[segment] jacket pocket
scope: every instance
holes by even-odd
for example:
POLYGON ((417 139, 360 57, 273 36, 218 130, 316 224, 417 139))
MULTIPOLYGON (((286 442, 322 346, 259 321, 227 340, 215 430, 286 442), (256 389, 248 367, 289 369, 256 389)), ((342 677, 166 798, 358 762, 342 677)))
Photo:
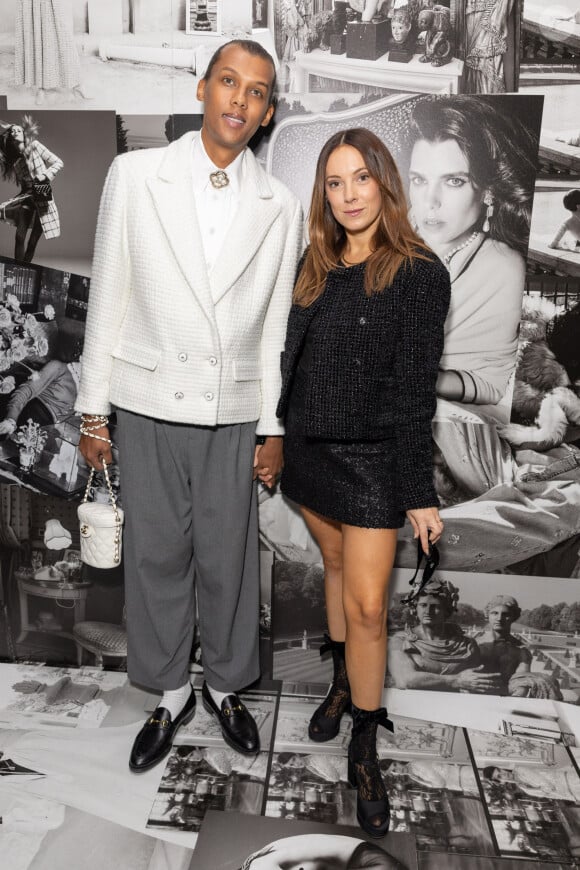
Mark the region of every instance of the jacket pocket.
POLYGON ((122 361, 153 372, 158 367, 160 356, 160 351, 135 344, 122 342, 112 352, 113 357, 122 361))
POLYGON ((235 381, 250 381, 261 380, 261 369, 257 359, 239 359, 233 361, 233 376, 235 381))

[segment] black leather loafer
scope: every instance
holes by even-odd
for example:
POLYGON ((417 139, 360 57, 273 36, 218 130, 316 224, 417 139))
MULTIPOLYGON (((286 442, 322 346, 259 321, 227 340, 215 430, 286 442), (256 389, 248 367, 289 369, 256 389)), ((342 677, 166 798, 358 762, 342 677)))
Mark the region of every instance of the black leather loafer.
POLYGON ((258 730, 254 719, 237 695, 233 693, 225 697, 221 704, 221 710, 215 703, 205 681, 202 688, 202 700, 205 710, 215 717, 220 724, 224 740, 235 751, 248 755, 254 755, 260 751, 260 742, 258 730))
POLYGON ((142 772, 150 769, 168 755, 171 749, 173 740, 180 726, 186 724, 193 718, 196 704, 195 694, 192 687, 190 696, 182 710, 173 721, 168 710, 163 707, 157 707, 151 717, 147 720, 135 739, 131 753, 129 763, 130 769, 135 772, 142 772))

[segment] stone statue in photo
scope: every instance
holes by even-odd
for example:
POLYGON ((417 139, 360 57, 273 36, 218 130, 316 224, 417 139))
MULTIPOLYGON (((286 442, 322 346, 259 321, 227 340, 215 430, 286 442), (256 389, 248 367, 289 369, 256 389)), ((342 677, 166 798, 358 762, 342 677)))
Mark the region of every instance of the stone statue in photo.
POLYGON ((423 63, 431 63, 435 68, 449 63, 453 57, 453 51, 451 35, 451 27, 450 10, 446 7, 439 5, 435 5, 431 8, 426 8, 419 11, 418 26, 420 31, 425 31, 425 37, 424 54, 418 59, 423 63))

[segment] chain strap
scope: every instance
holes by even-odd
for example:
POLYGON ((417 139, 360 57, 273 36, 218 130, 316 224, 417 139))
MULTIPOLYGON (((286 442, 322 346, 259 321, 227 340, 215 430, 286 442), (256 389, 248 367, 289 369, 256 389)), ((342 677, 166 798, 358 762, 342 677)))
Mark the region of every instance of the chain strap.
MULTIPOLYGON (((107 486, 109 497, 115 516, 114 558, 115 563, 120 563, 120 549, 122 521, 118 509, 116 498, 112 488, 106 463, 104 459, 102 461, 104 474, 107 486)), ((87 503, 89 499, 90 490, 96 470, 92 467, 91 470, 82 503, 87 503)))

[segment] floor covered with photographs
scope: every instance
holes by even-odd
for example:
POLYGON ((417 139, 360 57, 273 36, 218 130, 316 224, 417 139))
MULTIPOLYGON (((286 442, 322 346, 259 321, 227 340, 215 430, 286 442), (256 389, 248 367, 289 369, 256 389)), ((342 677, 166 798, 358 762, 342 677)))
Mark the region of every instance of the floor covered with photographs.
MULTIPOLYGON (((328 685, 306 682, 264 681, 243 696, 260 729, 262 752, 251 758, 236 754, 224 744, 218 726, 200 704, 201 674, 191 674, 199 699, 194 719, 180 731, 167 761, 140 776, 130 773, 127 763, 130 746, 145 717, 155 708, 157 699, 129 685, 125 672, 84 665, 76 668, 22 662, 0 664, 0 847, 4 865, 14 870, 41 870, 77 866, 90 870, 113 865, 121 870, 238 870, 252 853, 264 853, 255 863, 258 868, 298 867, 317 857, 321 868, 343 866, 324 862, 320 843, 345 842, 340 837, 365 838, 356 821, 356 792, 348 785, 346 756, 351 722, 345 715, 338 737, 326 744, 314 744, 307 739, 307 723, 328 685), (288 841, 294 850, 286 862, 282 858, 288 841)), ((379 844, 393 859, 392 868, 492 870, 533 867, 580 867, 580 716, 576 707, 556 701, 472 696, 467 710, 458 694, 387 689, 385 698, 395 725, 394 735, 381 731, 377 749, 391 804, 391 834, 379 844)))

